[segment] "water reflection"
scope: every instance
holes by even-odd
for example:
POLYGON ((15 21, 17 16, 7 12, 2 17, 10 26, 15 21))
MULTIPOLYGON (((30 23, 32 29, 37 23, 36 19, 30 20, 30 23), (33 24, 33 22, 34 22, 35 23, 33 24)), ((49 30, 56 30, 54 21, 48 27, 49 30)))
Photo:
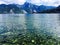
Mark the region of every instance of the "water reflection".
POLYGON ((34 32, 34 24, 33 26, 34 20, 34 16, 29 14, 26 14, 25 16, 25 20, 26 30, 31 33, 34 32))
POLYGON ((9 14, 4 14, 4 15, 3 14, 0 14, 0 34, 3 34, 4 35, 5 33, 8 34, 9 33, 10 35, 12 31, 13 34, 15 34, 15 35, 17 34, 18 35, 18 34, 26 34, 26 33, 30 33, 31 34, 31 33, 35 33, 35 34, 48 34, 48 35, 55 35, 55 36, 60 36, 60 30, 59 30, 60 28, 59 22, 60 20, 59 20, 59 14, 16 14, 15 16, 14 14, 10 14, 10 15, 9 14), (8 32, 8 33, 7 32, 8 32))

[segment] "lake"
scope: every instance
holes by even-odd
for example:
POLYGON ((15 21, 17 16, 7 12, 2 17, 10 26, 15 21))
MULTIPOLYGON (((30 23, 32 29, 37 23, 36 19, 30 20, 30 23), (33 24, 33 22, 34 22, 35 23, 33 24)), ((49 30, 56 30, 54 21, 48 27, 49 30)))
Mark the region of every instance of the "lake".
POLYGON ((57 42, 57 41, 60 41, 59 39, 60 39, 60 14, 0 14, 0 42, 1 44, 11 45, 14 44, 14 45, 20 44, 23 45, 24 43, 25 45, 40 45, 41 44, 42 45, 43 44, 43 45, 49 45, 50 44, 50 45, 54 44, 54 45, 57 44, 57 45, 60 44, 60 42, 57 42), (49 42, 47 43, 46 41, 48 41, 49 40, 49 41, 52 41, 50 39, 54 40, 53 39, 56 39, 54 43, 52 43, 53 41, 50 43, 49 42), (43 39, 41 41, 45 40, 45 43, 39 42, 40 41, 40 39, 43 39), (29 42, 27 43, 27 42, 29 42), (50 37, 50 38, 49 37, 50 37), (9 39, 10 39, 10 40, 9 39), (38 40, 39 40, 39 41, 38 40), (46 43, 46 44, 45 43, 46 43), (49 43, 49 44, 48 44, 49 43))

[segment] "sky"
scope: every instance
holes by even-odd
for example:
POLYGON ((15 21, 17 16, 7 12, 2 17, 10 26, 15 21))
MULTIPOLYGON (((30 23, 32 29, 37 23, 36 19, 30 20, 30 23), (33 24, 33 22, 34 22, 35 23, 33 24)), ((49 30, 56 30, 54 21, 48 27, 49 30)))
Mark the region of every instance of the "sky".
POLYGON ((41 5, 52 6, 56 6, 60 5, 60 0, 0 0, 0 4, 14 4, 12 3, 17 4, 23 5, 26 1, 27 2, 37 5, 41 5))

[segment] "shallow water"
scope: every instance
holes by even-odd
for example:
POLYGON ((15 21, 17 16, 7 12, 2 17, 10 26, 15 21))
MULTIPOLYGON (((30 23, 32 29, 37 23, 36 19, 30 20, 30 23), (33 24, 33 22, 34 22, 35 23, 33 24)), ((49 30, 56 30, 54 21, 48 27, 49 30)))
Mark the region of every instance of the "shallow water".
POLYGON ((0 40, 1 38, 3 40, 7 35, 8 39, 10 35, 10 38, 15 36, 19 37, 19 35, 25 36, 27 34, 32 35, 30 34, 43 35, 41 34, 45 35, 45 34, 49 36, 51 35, 52 36, 56 38, 58 37, 60 40, 59 36, 60 38, 60 14, 0 14, 0 36, 1 34, 0 38, 1 36, 0 40))

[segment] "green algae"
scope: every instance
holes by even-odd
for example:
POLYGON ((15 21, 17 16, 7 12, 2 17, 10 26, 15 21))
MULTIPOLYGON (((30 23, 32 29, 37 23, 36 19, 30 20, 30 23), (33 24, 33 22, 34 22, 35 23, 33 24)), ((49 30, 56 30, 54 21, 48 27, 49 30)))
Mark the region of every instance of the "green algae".
POLYGON ((29 34, 22 35, 18 35, 14 37, 9 37, 11 38, 6 37, 3 41, 0 42, 0 44, 5 45, 60 45, 60 41, 57 40, 51 36, 45 35, 44 33, 45 36, 42 35, 44 34, 37 35, 33 33, 32 34, 28 33, 29 34))

